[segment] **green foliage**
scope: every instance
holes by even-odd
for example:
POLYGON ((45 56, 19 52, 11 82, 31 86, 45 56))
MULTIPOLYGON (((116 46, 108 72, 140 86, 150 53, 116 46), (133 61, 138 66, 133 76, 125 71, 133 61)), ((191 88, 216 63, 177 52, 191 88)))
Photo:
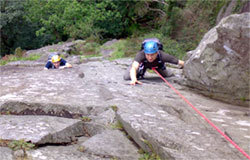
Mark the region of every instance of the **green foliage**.
POLYGON ((10 62, 17 61, 24 61, 28 60, 33 61, 37 60, 42 56, 38 54, 33 54, 27 57, 19 57, 14 55, 10 55, 6 56, 1 59, 0 60, 0 66, 4 65, 10 62))
POLYGON ((80 146, 77 150, 81 152, 82 152, 86 151, 86 148, 84 146, 80 146))
POLYGON ((50 51, 48 52, 57 52, 57 49, 52 48, 48 50, 50 51))
POLYGON ((19 47, 23 48, 24 49, 33 49, 41 46, 45 44, 46 40, 46 37, 36 37, 35 32, 38 28, 38 24, 36 23, 31 23, 31 22, 24 19, 23 16, 26 14, 25 9, 25 2, 27 1, 16 1, 2 0, 0 1, 1 5, 1 9, 0 24, 1 45, 0 56, 1 58, 7 54, 13 54, 15 49, 19 47))
POLYGON ((82 60, 86 58, 99 57, 103 55, 98 54, 92 54, 90 55, 84 55, 80 57, 81 59, 81 61, 84 61, 82 60))
POLYGON ((80 38, 84 39, 91 36, 98 38, 106 37, 119 37, 125 33, 125 28, 128 26, 129 18, 125 17, 128 11, 123 5, 125 4, 129 4, 132 2, 120 1, 112 1, 108 0, 98 1, 84 0, 86 1, 68 0, 49 0, 45 1, 35 0, 28 1, 27 9, 28 15, 27 13, 26 17, 34 22, 40 23, 43 26, 37 31, 37 35, 43 35, 47 33, 54 36, 54 40, 57 41, 63 40, 63 37, 70 37, 75 39, 80 38))
POLYGON ((177 40, 181 45, 183 49, 183 50, 187 51, 195 49, 205 33, 212 27, 214 26, 216 22, 216 18, 219 12, 222 7, 228 1, 224 0, 217 1, 205 0, 195 1, 191 0, 187 0, 184 8, 183 9, 178 11, 178 17, 175 18, 175 23, 176 25, 173 32, 174 34, 171 35, 171 38, 173 38, 177 40))
POLYGON ((128 37, 126 40, 124 52, 125 52, 124 56, 127 57, 131 57, 135 55, 141 48, 141 44, 142 42, 140 38, 141 37, 128 37))
POLYGON ((238 13, 240 10, 244 5, 244 4, 248 3, 248 0, 237 0, 236 6, 234 7, 232 13, 238 13))
MULTIPOLYGON (((156 33, 158 37, 163 42, 165 51, 181 59, 186 51, 193 50, 198 44, 203 36, 209 29, 215 25, 217 15, 222 7, 230 1, 222 0, 217 1, 205 0, 196 1, 192 0, 161 0, 157 1, 141 0, 142 1, 134 0, 123 1, 113 0, 31 0, 19 1, 1 0, 0 33, 1 31, 1 58, 8 54, 14 54, 15 49, 19 47, 26 50, 41 47, 48 44, 61 42, 69 39, 83 39, 87 41, 86 45, 80 47, 81 49, 72 54, 87 55, 98 55, 100 43, 114 38, 119 39, 123 38, 128 40, 123 40, 115 46, 115 54, 111 59, 120 58, 126 56, 133 56, 136 52, 140 50, 140 44, 144 37, 154 37, 156 33)), ((236 14, 241 8, 247 1, 237 0, 237 4, 233 11, 236 14)))
POLYGON ((116 123, 111 125, 111 128, 116 129, 123 131, 124 130, 123 126, 121 122, 117 121, 116 123))
POLYGON ((95 5, 95 11, 94 13, 93 11, 91 16, 94 17, 94 26, 99 29, 102 36, 103 37, 119 37, 124 30, 128 23, 127 21, 128 21, 122 14, 120 9, 122 9, 119 5, 123 4, 122 3, 118 1, 103 0, 96 4, 95 5))
POLYGON ((117 38, 127 36, 128 34, 132 34, 138 30, 145 22, 151 26, 155 27, 161 25, 160 21, 165 15, 164 11, 168 5, 162 5, 158 2, 129 0, 131 1, 123 1, 107 0, 97 1, 87 0, 83 1, 75 0, 49 0, 45 1, 35 0, 27 0, 26 11, 26 18, 34 23, 40 24, 40 29, 35 33, 41 36, 50 35, 51 41, 60 41, 66 38, 85 39, 88 37, 95 37, 95 39, 112 38, 117 38), (142 4, 146 8, 141 8, 142 4))
POLYGON ((1 51, 1 57, 5 55, 6 53, 10 53, 10 51, 8 48, 9 45, 14 45, 14 38, 15 40, 19 30, 18 28, 20 24, 21 26, 22 17, 24 13, 22 10, 23 10, 23 2, 17 1, 0 0, 1 6, 1 10, 0 23, 1 41, 1 48, 0 53, 1 51))
POLYGON ((248 100, 247 99, 246 97, 241 97, 240 100, 244 102, 248 100))
POLYGON ((64 0, 58 1, 60 0, 50 0, 46 1, 34 0, 28 0, 26 6, 26 13, 25 18, 33 22, 34 23, 38 23, 41 25, 40 29, 36 31, 36 35, 38 36, 51 35, 51 38, 53 42, 57 42, 61 41, 63 36, 64 36, 63 31, 64 24, 65 22, 62 18, 64 10, 67 5, 70 5, 70 1, 64 0))
POLYGON ((169 54, 174 56, 179 59, 183 59, 185 57, 186 53, 185 49, 184 48, 181 43, 177 42, 176 40, 168 39, 163 39, 164 49, 165 52, 169 54))
POLYGON ((143 1, 138 1, 130 8, 134 10, 133 15, 132 17, 136 25, 137 24, 141 29, 143 28, 148 30, 149 28, 152 29, 158 29, 161 25, 163 20, 167 18, 167 16, 166 12, 169 5, 169 1, 155 1, 141 0, 143 1))
POLYGON ((140 156, 139 160, 161 160, 161 159, 157 154, 153 153, 152 154, 148 153, 143 153, 141 157, 140 156))
POLYGON ((89 117, 81 117, 81 120, 85 122, 90 122, 92 119, 89 117))
POLYGON ((177 23, 176 19, 178 19, 180 15, 181 8, 178 7, 182 7, 177 0, 169 0, 168 3, 169 4, 166 10, 166 14, 167 14, 166 18, 162 21, 161 27, 160 29, 163 35, 166 36, 170 36, 174 34, 174 31, 177 26, 176 21, 177 23))
POLYGON ((112 105, 111 108, 114 112, 117 112, 118 111, 118 107, 116 105, 112 105))
POLYGON ((182 47, 183 47, 183 45, 174 40, 169 38, 170 37, 166 37, 159 32, 153 32, 146 34, 136 37, 131 37, 126 39, 120 40, 112 45, 112 46, 107 47, 107 49, 112 49, 115 51, 114 52, 110 58, 110 60, 113 60, 118 58, 127 57, 134 57, 139 50, 140 52, 141 47, 141 43, 142 43, 144 39, 149 38, 155 37, 159 39, 162 43, 164 47, 164 52, 165 52, 174 56, 178 58, 179 59, 183 59, 183 56, 184 58, 186 52, 185 51, 182 47))
POLYGON ((160 158, 154 151, 152 144, 149 144, 151 143, 147 140, 143 140, 143 141, 148 147, 151 151, 150 153, 146 152, 141 149, 139 151, 140 155, 141 154, 143 155, 138 159, 141 160, 161 160, 160 158))
POLYGON ((23 150, 24 154, 27 155, 26 152, 26 151, 31 149, 35 147, 35 145, 31 143, 25 141, 25 140, 22 139, 17 141, 15 140, 13 141, 8 144, 8 147, 15 151, 18 150, 23 150))
POLYGON ((156 73, 154 71, 150 69, 150 70, 147 71, 150 73, 156 73))
POLYGON ((109 59, 112 60, 121 58, 125 57, 126 45, 126 41, 124 40, 119 40, 119 41, 113 44, 112 46, 106 48, 113 49, 114 51, 109 59))
POLYGON ((142 141, 147 145, 152 152, 154 151, 152 144, 149 144, 151 143, 147 140, 142 141))
POLYGON ((21 57, 23 56, 23 53, 21 48, 19 47, 15 49, 15 55, 20 58, 21 57))
POLYGON ((71 54, 82 55, 87 58, 88 57, 93 57, 100 56, 99 53, 100 48, 100 44, 94 41, 82 41, 78 42, 74 47, 74 50, 71 51, 71 54))
POLYGON ((95 42, 91 42, 87 43, 83 46, 82 47, 83 54, 89 55, 92 54, 97 54, 99 50, 100 44, 99 44, 95 42))

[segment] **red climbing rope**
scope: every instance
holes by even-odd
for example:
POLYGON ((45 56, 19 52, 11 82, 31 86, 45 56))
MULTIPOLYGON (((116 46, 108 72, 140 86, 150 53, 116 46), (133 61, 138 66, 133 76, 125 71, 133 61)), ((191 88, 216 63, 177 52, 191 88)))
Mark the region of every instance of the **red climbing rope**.
POLYGON ((237 149, 246 157, 250 160, 250 156, 242 149, 233 141, 225 134, 216 126, 207 118, 196 108, 182 95, 164 78, 155 68, 152 68, 152 70, 154 70, 170 88, 172 88, 183 100, 190 106, 202 117, 214 128, 227 140, 237 149))

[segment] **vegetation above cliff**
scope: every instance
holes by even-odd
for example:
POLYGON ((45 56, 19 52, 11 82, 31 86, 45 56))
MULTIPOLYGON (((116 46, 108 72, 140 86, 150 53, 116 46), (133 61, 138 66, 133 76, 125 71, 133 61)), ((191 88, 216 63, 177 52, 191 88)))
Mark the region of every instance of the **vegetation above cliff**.
MULTIPOLYGON (((176 56, 183 57, 184 52, 194 49, 197 45, 202 37, 209 29, 215 25, 217 15, 221 8, 229 2, 225 0, 216 1, 204 0, 197 1, 189 0, 153 0, 149 1, 145 0, 141 1, 133 0, 126 1, 94 0, 45 0, 47 1, 33 0, 17 1, 1 0, 1 22, 0 26, 1 36, 1 57, 9 54, 13 54, 16 48, 20 47, 25 50, 33 49, 71 39, 82 39, 101 44, 111 39, 130 39, 125 47, 130 48, 137 49, 143 37, 156 36, 165 44, 177 49, 173 51, 176 56)), ((237 1, 237 6, 233 11, 237 13, 239 9, 245 1, 237 1)), ((131 55, 133 51, 129 52, 124 55, 131 55)))

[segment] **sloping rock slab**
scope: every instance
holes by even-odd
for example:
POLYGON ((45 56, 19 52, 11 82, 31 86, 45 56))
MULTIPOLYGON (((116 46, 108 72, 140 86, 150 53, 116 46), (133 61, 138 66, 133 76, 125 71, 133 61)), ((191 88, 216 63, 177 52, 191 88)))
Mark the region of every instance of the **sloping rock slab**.
POLYGON ((198 89, 198 91, 213 98, 217 99, 234 104, 237 104, 249 107, 250 102, 249 91, 249 83, 250 79, 249 75, 250 71, 249 65, 250 49, 249 51, 250 31, 250 13, 245 13, 241 14, 237 14, 229 16, 223 19, 220 23, 205 34, 198 47, 194 50, 189 52, 189 57, 185 63, 184 72, 185 77, 188 79, 187 84, 190 86, 198 89))
POLYGON ((48 146, 36 149, 37 150, 31 150, 27 152, 28 157, 32 157, 32 159, 37 160, 105 160, 105 158, 101 158, 97 156, 91 155, 86 154, 79 151, 78 152, 77 146, 72 146, 48 146))
POLYGON ((9 140, 19 140, 24 139, 25 141, 29 141, 36 144, 55 143, 68 143, 75 139, 75 136, 80 136, 84 134, 83 127, 83 122, 79 120, 58 117, 42 116, 24 116, 0 115, 0 139, 9 140))
POLYGON ((108 130, 104 132, 96 135, 84 142, 82 145, 87 153, 95 154, 100 156, 102 155, 111 158, 117 158, 123 160, 138 160, 139 156, 137 152, 138 149, 123 135, 123 133, 117 130, 108 130))
POLYGON ((6 65, 19 66, 26 66, 30 67, 35 66, 44 66, 44 62, 29 61, 13 61, 15 62, 10 62, 6 65))
MULTIPOLYGON (((161 158, 166 159, 235 159, 242 159, 241 155, 233 148, 217 133, 210 127, 202 123, 202 121, 196 125, 191 125, 160 109, 147 105, 142 105, 139 103, 135 103, 127 106, 119 107, 117 115, 119 120, 123 125, 128 134, 134 139, 137 144, 145 150, 149 152, 154 152, 160 155, 161 158)), ((188 116, 193 117, 192 112, 188 116)))
POLYGON ((96 108, 102 108, 103 101, 98 97, 101 97, 95 93, 99 93, 99 89, 93 81, 89 82, 85 82, 87 77, 80 76, 84 73, 80 68, 76 67, 70 69, 58 70, 43 70, 43 67, 28 67, 4 66, 0 67, 1 71, 0 96, 1 109, 0 110, 5 112, 6 107, 10 108, 14 112, 21 112, 24 110, 42 110, 47 113, 50 112, 63 112, 63 109, 74 113, 80 114, 87 115, 91 109, 96 108))
POLYGON ((13 160, 12 151, 12 150, 6 147, 0 147, 0 159, 3 160, 13 160))
MULTIPOLYGON (((229 147, 228 143, 213 129, 207 125, 203 124, 204 120, 193 113, 191 108, 183 103, 181 99, 172 92, 157 75, 147 72, 143 85, 130 86, 128 81, 123 81, 122 76, 133 59, 121 59, 111 62, 106 60, 86 63, 74 67, 70 69, 44 71, 41 67, 1 66, 0 101, 0 109, 6 113, 9 111, 21 112, 26 109, 38 111, 41 109, 46 113, 52 110, 60 114, 63 109, 73 114, 87 114, 93 121, 84 124, 91 136, 97 134, 101 134, 106 127, 106 124, 112 122, 112 118, 106 121, 95 118, 105 111, 112 106, 118 106, 118 115, 126 130, 139 145, 150 151, 148 144, 152 144, 153 150, 162 156, 163 160, 167 157, 178 159, 242 159, 246 157, 238 157, 239 152, 234 149, 229 147), (150 116, 152 113, 155 117, 150 116)), ((188 100, 218 126, 222 131, 226 131, 240 147, 242 147, 249 155, 249 109, 222 103, 206 98, 195 93, 191 92, 184 87, 172 83, 188 100)))

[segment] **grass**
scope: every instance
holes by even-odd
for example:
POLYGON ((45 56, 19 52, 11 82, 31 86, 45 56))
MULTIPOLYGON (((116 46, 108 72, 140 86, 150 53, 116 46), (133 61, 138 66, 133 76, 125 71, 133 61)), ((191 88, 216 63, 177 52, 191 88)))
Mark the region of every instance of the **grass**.
POLYGON ((240 100, 244 102, 248 100, 247 99, 246 97, 241 97, 240 100))
POLYGON ((141 157, 140 156, 139 160, 161 160, 159 156, 154 153, 150 154, 151 153, 143 153, 141 157))
POLYGON ((110 56, 109 60, 113 60, 125 57, 133 57, 137 54, 136 53, 140 51, 143 40, 147 38, 152 38, 154 37, 159 39, 163 45, 164 51, 165 52, 169 54, 174 56, 179 59, 183 59, 186 53, 186 52, 183 47, 184 44, 181 44, 174 40, 167 37, 165 37, 160 33, 154 32, 156 33, 151 33, 142 35, 138 37, 131 37, 126 39, 120 40, 112 45, 108 47, 105 47, 105 49, 110 49, 114 50, 111 57, 110 56))
POLYGON ((114 112, 117 112, 118 111, 118 107, 116 105, 112 105, 111 108, 114 112))
POLYGON ((33 61, 37 60, 42 56, 37 54, 33 54, 27 57, 19 57, 15 55, 8 55, 4 57, 1 59, 0 60, 0 66, 4 65, 10 62, 17 61, 26 61, 28 60, 33 61))
POLYGON ((27 142, 23 139, 19 140, 10 141, 8 144, 8 147, 14 151, 21 150, 23 151, 23 153, 22 157, 17 157, 17 159, 27 160, 29 159, 27 153, 27 151, 33 149, 35 146, 35 144, 27 142))
POLYGON ((114 51, 109 59, 109 60, 113 60, 125 57, 126 44, 126 40, 121 40, 108 47, 105 48, 108 49, 113 49, 114 51))
POLYGON ((8 146, 10 148, 15 151, 20 149, 24 151, 25 154, 26 152, 26 151, 31 149, 35 147, 35 145, 31 143, 24 141, 26 140, 20 139, 22 140, 15 140, 9 143, 8 146))
POLYGON ((111 125, 111 128, 116 129, 123 131, 124 130, 123 126, 121 122, 117 121, 116 123, 111 125))
POLYGON ((150 73, 156 73, 151 69, 146 70, 150 73))
POLYGON ((92 54, 88 55, 83 55, 82 54, 81 59, 86 58, 98 57, 102 56, 99 54, 92 54))
POLYGON ((49 52, 57 52, 57 49, 49 49, 49 52))
MULTIPOLYGON (((118 41, 112 45, 107 47, 104 47, 104 49, 110 49, 114 51, 109 59, 109 60, 113 60, 126 57, 134 57, 138 51, 140 51, 141 47, 141 43, 142 43, 144 39, 149 38, 155 37, 160 39, 161 43, 163 44, 164 52, 173 55, 179 59, 183 59, 185 55, 185 44, 181 44, 176 41, 164 36, 159 32, 155 31, 153 32, 135 36, 128 37, 127 39, 122 39, 118 41)), ((86 58, 97 57, 101 56, 100 51, 102 47, 98 42, 91 41, 89 42, 85 41, 81 41, 74 46, 74 49, 71 54, 80 55, 81 55, 81 59, 86 58)), ((4 65, 8 63, 13 61, 32 60, 36 60, 40 58, 39 54, 34 54, 27 57, 20 56, 21 52, 22 53, 21 49, 17 48, 15 52, 17 53, 14 55, 10 55, 3 57, 0 61, 0 65, 4 65)), ((54 49, 50 49, 50 52, 55 51, 57 51, 54 49)))
POLYGON ((75 46, 73 52, 72 50, 72 54, 78 55, 82 55, 86 57, 85 58, 100 56, 99 51, 100 53, 100 44, 96 42, 92 42, 80 41, 82 42, 78 42, 75 46))
POLYGON ((90 122, 92 119, 88 117, 81 117, 81 120, 85 122, 90 122))
POLYGON ((78 151, 83 152, 86 150, 84 146, 80 146, 78 149, 78 151))
POLYGON ((148 152, 146 152, 141 149, 137 152, 141 154, 141 157, 138 159, 141 160, 160 160, 162 159, 158 156, 160 155, 157 155, 154 151, 152 144, 147 140, 143 140, 144 143, 148 146, 151 151, 150 153, 148 152))

